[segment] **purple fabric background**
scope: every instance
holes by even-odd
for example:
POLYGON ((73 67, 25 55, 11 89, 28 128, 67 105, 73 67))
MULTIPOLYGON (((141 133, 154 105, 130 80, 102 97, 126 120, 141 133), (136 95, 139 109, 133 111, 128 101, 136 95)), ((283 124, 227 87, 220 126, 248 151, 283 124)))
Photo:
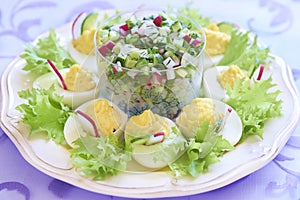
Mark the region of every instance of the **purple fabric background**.
MULTIPOLYGON (((188 0, 180 1, 150 1, 126 1, 119 0, 113 1, 81 0, 75 1, 67 0, 63 1, 55 0, 0 0, 0 75, 5 68, 23 49, 23 44, 32 41, 41 33, 69 22, 80 12, 103 9, 132 9, 142 5, 150 7, 181 7, 187 5, 199 8, 202 13, 218 20, 234 22, 247 29, 251 29, 259 35, 260 39, 270 47, 274 53, 284 58, 291 67, 297 87, 300 89, 300 65, 298 60, 300 49, 300 39, 299 35, 300 27, 299 18, 300 0, 261 0, 247 1, 229 0, 225 1, 219 0, 206 1, 202 0, 192 3, 188 0)), ((225 187, 207 193, 183 197, 165 199, 191 200, 202 199, 246 199, 279 199, 283 200, 300 199, 300 130, 299 125, 285 147, 275 159, 263 168, 225 187), (289 161, 293 165, 288 165, 285 161, 289 161)), ((86 199, 90 200, 103 199, 125 199, 118 197, 98 194, 78 188, 44 174, 34 168, 24 160, 13 144, 0 128, 0 200, 58 200, 62 199, 69 200, 86 199)))

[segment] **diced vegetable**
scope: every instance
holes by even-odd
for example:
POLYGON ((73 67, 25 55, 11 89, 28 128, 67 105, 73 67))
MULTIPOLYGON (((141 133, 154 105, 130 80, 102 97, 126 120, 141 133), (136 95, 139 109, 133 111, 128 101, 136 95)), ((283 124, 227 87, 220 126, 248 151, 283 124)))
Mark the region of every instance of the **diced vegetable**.
POLYGON ((90 13, 90 14, 86 16, 82 24, 81 29, 81 35, 85 30, 89 30, 96 27, 96 23, 98 18, 98 13, 90 13))

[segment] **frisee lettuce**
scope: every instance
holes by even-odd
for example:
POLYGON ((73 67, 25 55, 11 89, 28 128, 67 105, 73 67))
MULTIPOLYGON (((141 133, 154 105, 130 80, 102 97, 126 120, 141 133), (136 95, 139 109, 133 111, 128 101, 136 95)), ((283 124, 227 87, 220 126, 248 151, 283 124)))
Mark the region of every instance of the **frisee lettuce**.
POLYGON ((227 93, 229 97, 226 103, 232 107, 238 114, 242 120, 243 128, 242 136, 239 143, 243 142, 249 135, 257 135, 261 138, 263 138, 264 126, 267 120, 277 117, 281 115, 282 104, 282 100, 278 100, 277 98, 281 91, 277 90, 272 92, 268 91, 272 88, 276 86, 276 84, 272 83, 272 77, 266 80, 255 81, 250 87, 250 79, 241 79, 236 81, 233 88, 227 87, 227 93))
POLYGON ((84 137, 77 139, 74 143, 77 147, 70 150, 71 156, 71 160, 74 166, 82 172, 86 176, 91 177, 95 180, 103 180, 111 176, 117 175, 119 173, 125 170, 127 165, 127 162, 131 160, 131 152, 125 149, 124 143, 120 142, 117 137, 112 134, 108 135, 110 136, 96 138, 88 135, 84 137))
POLYGON ((22 120, 31 127, 30 135, 38 134, 42 134, 46 135, 47 139, 51 139, 57 143, 61 144, 65 143, 65 139, 63 133, 64 125, 71 112, 70 108, 65 105, 61 102, 63 97, 56 94, 55 91, 54 84, 48 89, 37 89, 35 88, 19 91, 18 94, 20 98, 27 100, 27 103, 24 103, 17 106, 16 109, 21 112, 22 116, 22 120))
POLYGON ((249 37, 250 31, 244 33, 236 29, 231 32, 231 39, 228 45, 227 44, 226 50, 223 57, 217 65, 229 65, 234 64, 238 66, 242 69, 246 71, 248 76, 251 77, 256 69, 262 64, 266 64, 273 57, 269 54, 270 52, 269 48, 266 48, 259 45, 257 41, 257 36, 255 36, 253 41, 251 42, 249 37))
MULTIPOLYGON (((186 18, 187 17, 190 19, 191 19, 203 27, 207 27, 210 24, 214 22, 211 18, 205 17, 204 17, 200 14, 198 9, 196 8, 191 8, 186 6, 182 8, 175 10, 177 11, 175 12, 180 14, 176 17, 184 22, 184 24, 189 24, 190 22, 191 21, 186 18), (186 16, 186 17, 182 17, 182 16, 186 16)), ((173 9, 169 7, 169 10, 174 12, 174 10, 171 10, 173 9)))
POLYGON ((169 168, 173 171, 176 176, 184 176, 189 175, 193 177, 196 177, 203 173, 207 172, 210 165, 219 162, 219 157, 222 156, 226 152, 233 150, 235 148, 225 139, 223 139, 221 135, 219 135, 212 129, 209 121, 206 120, 201 123, 199 127, 196 131, 195 137, 189 140, 186 152, 178 159, 174 162, 169 164, 169 168))
POLYGON ((72 66, 72 65, 76 63, 69 53, 69 52, 65 50, 63 46, 60 45, 60 42, 53 28, 49 32, 48 37, 44 37, 39 39, 36 45, 31 43, 25 45, 25 53, 21 54, 20 57, 26 60, 26 64, 23 68, 23 70, 32 72, 37 75, 41 75, 51 71, 46 59, 50 59, 58 69, 68 68, 72 66))

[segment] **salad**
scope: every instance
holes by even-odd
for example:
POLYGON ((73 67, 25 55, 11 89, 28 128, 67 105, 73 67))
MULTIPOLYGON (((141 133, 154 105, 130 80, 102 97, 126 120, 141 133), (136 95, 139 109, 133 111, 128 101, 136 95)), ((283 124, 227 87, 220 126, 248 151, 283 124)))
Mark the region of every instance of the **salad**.
POLYGON ((236 146, 242 143, 251 135, 263 140, 264 126, 270 120, 281 115, 282 110, 281 106, 282 102, 278 97, 280 91, 276 90, 276 85, 272 80, 271 72, 272 58, 268 48, 258 45, 256 36, 250 38, 250 32, 241 31, 233 24, 216 22, 209 18, 205 18, 195 9, 185 7, 176 11, 190 18, 175 14, 169 15, 163 13, 146 17, 140 20, 132 15, 125 24, 120 14, 107 20, 108 24, 96 30, 97 22, 103 22, 97 13, 79 14, 73 24, 71 46, 80 54, 91 54, 83 51, 85 43, 89 49, 91 42, 96 39, 96 55, 99 68, 98 74, 92 71, 89 66, 82 66, 70 52, 69 46, 62 43, 53 29, 48 36, 39 39, 37 43, 29 44, 21 56, 26 62, 23 70, 30 74, 34 83, 31 88, 19 91, 18 95, 24 102, 15 108, 20 112, 22 121, 30 127, 29 139, 37 134, 67 150, 72 166, 82 175, 97 180, 102 180, 128 170, 128 164, 134 162, 148 170, 167 170, 177 177, 186 176, 197 177, 209 171, 209 167, 220 160, 223 155, 235 150, 236 146), (205 38, 204 32, 208 36, 206 41, 210 49, 221 40, 217 51, 206 51, 204 56, 205 38), (83 101, 77 104, 69 103, 64 100, 70 93, 59 93, 61 90, 71 92, 72 99, 83 101), (206 62, 210 53, 212 57, 219 56, 212 62, 206 62), (190 17, 205 30, 191 24, 190 17), (79 34, 74 34, 76 27, 79 28, 79 34), (123 106, 127 100, 127 109, 123 106), (204 63, 211 63, 203 68, 204 63))
POLYGON ((98 49, 96 53, 99 71, 106 80, 106 87, 107 97, 111 99, 128 112, 130 116, 139 114, 147 109, 151 109, 155 112, 171 119, 175 119, 178 115, 182 107, 200 94, 200 88, 202 76, 202 62, 203 52, 205 45, 205 35, 201 28, 195 23, 187 18, 181 17, 167 13, 153 11, 139 11, 132 13, 126 13, 109 19, 100 26, 96 33, 95 42, 98 49), (111 25, 111 20, 116 21, 115 18, 119 18, 119 22, 115 24, 111 25))

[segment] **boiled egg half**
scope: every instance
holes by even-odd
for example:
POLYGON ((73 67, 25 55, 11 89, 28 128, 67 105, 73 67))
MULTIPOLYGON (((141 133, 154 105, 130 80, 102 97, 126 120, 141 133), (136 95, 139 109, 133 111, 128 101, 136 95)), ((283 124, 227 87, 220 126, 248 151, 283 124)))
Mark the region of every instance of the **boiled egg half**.
POLYGON ((48 89, 54 83, 56 93, 61 96, 63 96, 63 103, 64 103, 73 108, 75 108, 84 103, 90 100, 98 97, 99 93, 99 79, 95 73, 92 73, 85 68, 84 68, 76 64, 69 69, 60 70, 60 73, 64 78, 67 88, 68 89, 64 89, 57 77, 56 73, 51 72, 43 75, 37 78, 33 83, 33 88, 39 88, 48 89))
POLYGON ((176 120, 176 124, 183 135, 188 138, 192 138, 196 135, 196 131, 199 126, 204 120, 208 120, 216 132, 221 135, 233 145, 237 144, 240 139, 242 135, 242 123, 240 118, 236 112, 230 106, 226 104, 221 101, 209 98, 196 98, 189 104, 184 107, 183 108, 181 113, 176 120))

